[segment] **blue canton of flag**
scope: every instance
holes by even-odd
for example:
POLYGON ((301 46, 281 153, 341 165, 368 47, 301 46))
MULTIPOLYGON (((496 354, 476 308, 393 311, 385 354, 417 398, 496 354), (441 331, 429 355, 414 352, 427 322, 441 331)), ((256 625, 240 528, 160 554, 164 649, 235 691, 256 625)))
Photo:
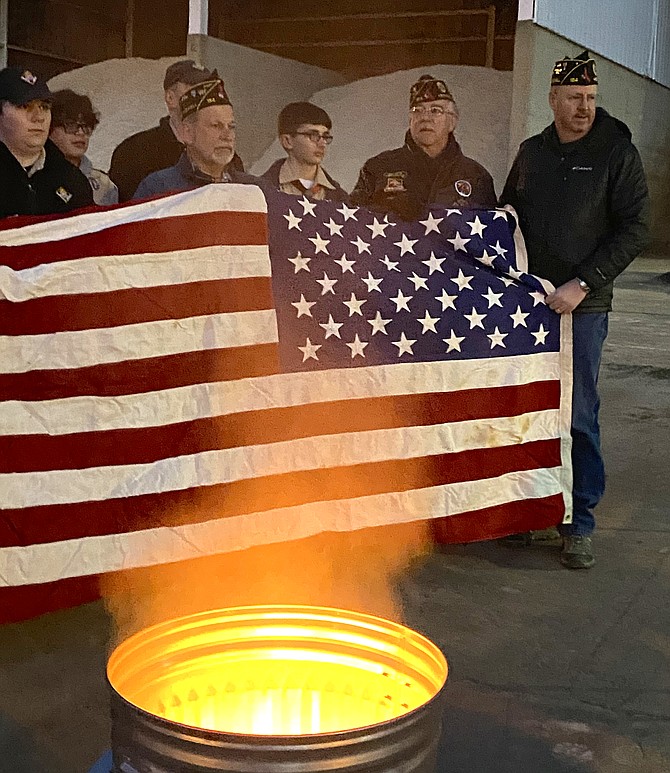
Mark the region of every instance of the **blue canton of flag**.
POLYGON ((362 208, 277 194, 276 198, 268 197, 270 248, 282 363, 286 370, 305 370, 390 363, 501 357, 559 349, 560 318, 544 304, 545 290, 538 279, 524 271, 515 249, 513 215, 503 210, 464 210, 431 208, 424 220, 406 223, 362 208))

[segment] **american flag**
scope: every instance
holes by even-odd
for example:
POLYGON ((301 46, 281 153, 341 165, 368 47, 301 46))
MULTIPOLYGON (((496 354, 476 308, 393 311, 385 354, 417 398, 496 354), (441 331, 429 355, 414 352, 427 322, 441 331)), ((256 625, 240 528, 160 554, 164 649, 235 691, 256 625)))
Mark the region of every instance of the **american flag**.
POLYGON ((465 542, 550 525, 569 515, 569 323, 546 308, 541 281, 526 273, 522 246, 511 214, 504 211, 433 209, 411 224, 363 209, 280 194, 264 194, 254 186, 220 185, 128 206, 25 224, 4 221, 0 235, 0 621, 17 619, 94 597, 99 575, 336 531, 435 518, 438 540, 465 542))

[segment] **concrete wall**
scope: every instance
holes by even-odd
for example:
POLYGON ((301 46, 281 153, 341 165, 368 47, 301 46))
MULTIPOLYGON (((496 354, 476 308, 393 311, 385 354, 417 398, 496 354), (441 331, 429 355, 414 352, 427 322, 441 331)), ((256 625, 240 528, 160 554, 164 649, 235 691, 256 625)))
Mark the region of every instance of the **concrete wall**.
MULTIPOLYGON (((612 114, 627 123, 633 134, 633 140, 640 152, 645 166, 651 195, 651 225, 653 241, 652 251, 670 255, 670 89, 635 73, 609 60, 596 56, 599 80, 599 103, 612 114)), ((553 120, 547 100, 551 68, 556 60, 580 49, 580 43, 567 40, 529 21, 522 21, 517 25, 513 79, 512 113, 510 127, 510 164, 521 140, 540 131, 553 120)))
POLYGON ((248 167, 259 158, 276 137, 276 117, 282 107, 289 102, 307 100, 317 91, 328 87, 342 85, 348 81, 345 77, 332 71, 258 51, 208 36, 200 35, 188 35, 187 54, 209 68, 217 68, 226 85, 226 89, 236 110, 236 119, 238 126, 237 149, 248 167))
POLYGON ((583 47, 624 66, 637 73, 670 87, 670 3, 666 0, 608 0, 605 5, 602 0, 536 0, 533 19, 538 25, 570 40, 578 40, 583 47))

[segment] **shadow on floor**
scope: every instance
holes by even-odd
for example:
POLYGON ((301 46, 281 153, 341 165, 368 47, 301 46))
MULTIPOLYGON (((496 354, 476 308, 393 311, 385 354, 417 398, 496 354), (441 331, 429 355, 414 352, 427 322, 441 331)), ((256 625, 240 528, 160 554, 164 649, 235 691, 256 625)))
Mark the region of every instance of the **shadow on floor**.
POLYGON ((556 745, 551 739, 529 735, 507 723, 508 717, 502 717, 502 724, 489 714, 476 712, 458 705, 451 696, 443 721, 443 731, 440 741, 436 773, 594 773, 595 769, 589 761, 581 761, 577 758, 582 751, 578 747, 558 750, 576 756, 566 758, 565 754, 556 754, 556 745))

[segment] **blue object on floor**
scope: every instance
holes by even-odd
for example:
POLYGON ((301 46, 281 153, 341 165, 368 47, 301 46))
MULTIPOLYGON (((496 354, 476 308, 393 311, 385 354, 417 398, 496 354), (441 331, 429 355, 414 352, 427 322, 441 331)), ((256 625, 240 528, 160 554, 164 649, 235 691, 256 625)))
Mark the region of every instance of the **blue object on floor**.
POLYGON ((89 773, 111 773, 113 761, 112 757, 112 753, 111 748, 98 760, 90 770, 89 773))

